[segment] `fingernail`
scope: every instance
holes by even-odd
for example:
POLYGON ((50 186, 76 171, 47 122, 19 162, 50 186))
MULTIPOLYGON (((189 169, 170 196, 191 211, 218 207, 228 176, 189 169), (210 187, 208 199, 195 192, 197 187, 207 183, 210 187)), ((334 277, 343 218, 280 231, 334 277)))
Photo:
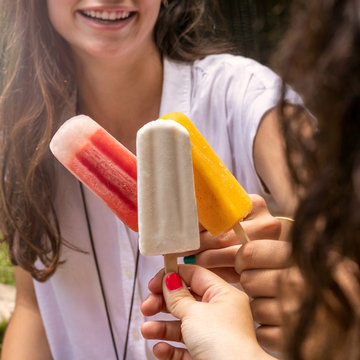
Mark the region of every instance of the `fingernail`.
POLYGON ((184 263, 187 264, 195 264, 196 260, 195 255, 188 255, 190 256, 185 256, 184 259, 184 263))
POLYGON ((182 282, 180 277, 179 274, 175 273, 172 273, 168 274, 165 280, 166 285, 168 289, 168 290, 173 291, 171 290, 176 290, 182 287, 182 282))

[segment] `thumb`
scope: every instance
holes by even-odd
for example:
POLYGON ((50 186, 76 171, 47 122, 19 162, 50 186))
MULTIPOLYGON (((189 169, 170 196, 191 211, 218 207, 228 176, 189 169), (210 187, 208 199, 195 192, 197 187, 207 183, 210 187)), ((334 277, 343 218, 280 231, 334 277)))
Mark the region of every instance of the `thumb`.
POLYGON ((186 316, 188 310, 192 303, 196 302, 195 298, 191 295, 188 289, 185 285, 178 273, 169 273, 164 276, 163 281, 163 293, 167 308, 169 312, 179 319, 182 320, 184 316, 186 316))

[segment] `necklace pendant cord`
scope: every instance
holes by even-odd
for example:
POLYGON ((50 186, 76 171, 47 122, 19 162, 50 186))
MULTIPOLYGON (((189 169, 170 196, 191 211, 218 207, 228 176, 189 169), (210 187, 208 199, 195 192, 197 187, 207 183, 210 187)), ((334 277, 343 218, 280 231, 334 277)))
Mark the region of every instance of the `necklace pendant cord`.
POLYGON ((81 195, 84 207, 84 209, 87 225, 91 246, 93 252, 96 269, 98 277, 105 309, 108 324, 112 342, 114 350, 116 360, 119 360, 119 357, 116 345, 113 329, 110 316, 108 305, 106 297, 102 279, 99 265, 96 251, 92 231, 88 211, 86 201, 84 190, 83 186, 81 182, 79 182, 80 186, 81 195))
MULTIPOLYGON (((104 304, 110 333, 115 355, 116 360, 119 360, 119 355, 117 350, 115 338, 108 306, 101 274, 98 260, 94 242, 88 210, 86 202, 85 194, 83 186, 79 181, 81 194, 85 215, 91 246, 93 252, 96 269, 99 281, 104 304)), ((137 250, 135 264, 135 268, 131 299, 128 319, 126 337, 124 347, 123 360, 125 360, 127 355, 127 351, 129 339, 130 325, 131 323, 133 306, 135 298, 136 281, 137 277, 139 260, 139 249, 137 245, 137 250)))

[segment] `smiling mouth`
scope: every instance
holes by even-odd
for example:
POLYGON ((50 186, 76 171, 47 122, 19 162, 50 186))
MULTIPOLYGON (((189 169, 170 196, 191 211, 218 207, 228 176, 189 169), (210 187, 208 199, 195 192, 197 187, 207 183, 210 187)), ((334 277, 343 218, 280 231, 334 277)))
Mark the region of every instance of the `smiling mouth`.
POLYGON ((110 11, 88 10, 82 10, 78 12, 83 16, 87 18, 97 22, 104 25, 111 24, 115 24, 126 20, 133 16, 136 12, 120 11, 110 11))

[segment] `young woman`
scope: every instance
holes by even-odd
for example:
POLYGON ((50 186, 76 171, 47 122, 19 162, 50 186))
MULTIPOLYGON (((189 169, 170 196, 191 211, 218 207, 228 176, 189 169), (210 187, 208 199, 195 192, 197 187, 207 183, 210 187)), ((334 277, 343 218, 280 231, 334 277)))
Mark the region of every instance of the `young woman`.
MULTIPOLYGON (((292 234, 292 255, 293 267, 282 279, 280 290, 283 294, 281 309, 285 326, 283 333, 284 359, 301 359, 354 360, 360 358, 360 221, 358 208, 360 204, 360 46, 360 9, 358 0, 298 0, 292 27, 280 49, 279 68, 286 82, 291 84, 301 95, 316 121, 293 112, 291 117, 284 114, 284 132, 287 145, 290 168, 301 199, 295 218, 292 234)), ((200 301, 196 301, 176 273, 165 276, 161 272, 148 284, 152 293, 141 307, 148 316, 163 309, 162 293, 169 311, 180 319, 181 323, 146 323, 142 330, 145 337, 149 338, 182 341, 188 346, 188 350, 178 349, 164 343, 157 344, 153 351, 159 359, 190 359, 190 353, 193 359, 271 359, 269 355, 262 350, 257 342, 252 324, 252 314, 247 296, 203 268, 182 266, 179 271, 180 275, 200 301)), ((251 259, 251 264, 268 263, 270 257, 254 241, 242 247, 237 256, 236 267, 241 275, 251 259)), ((281 241, 273 244, 273 257, 285 263, 287 257, 281 259, 284 248, 281 241)))
MULTIPOLYGON (((89 115, 131 150, 135 151, 136 132, 145 123, 171 111, 182 111, 193 121, 248 192, 263 194, 270 193, 283 213, 291 213, 294 202, 287 175, 276 113, 273 109, 277 101, 278 78, 268 69, 251 60, 219 53, 225 48, 214 40, 209 1, 201 0, 46 0, 0 0, 1 68, 0 128, 1 134, 1 230, 10 250, 11 259, 16 266, 17 298, 15 310, 6 335, 3 352, 5 359, 20 358, 90 359, 111 358, 144 359, 153 355, 138 331, 143 319, 138 309, 145 293, 149 275, 162 266, 162 258, 140 258, 137 248, 137 235, 124 226, 106 206, 80 185, 51 155, 48 148, 50 138, 61 124, 72 115, 82 113, 89 115)), ((201 250, 225 248, 211 265, 228 280, 235 280, 234 259, 238 244, 233 233, 215 239, 203 230, 201 250)), ((271 238, 278 237, 278 223, 271 217, 272 226, 255 221, 257 227, 272 228, 262 233, 271 238)), ((289 90, 288 101, 295 100, 295 95, 289 90)), ((201 254, 205 261, 213 252, 201 254)))

